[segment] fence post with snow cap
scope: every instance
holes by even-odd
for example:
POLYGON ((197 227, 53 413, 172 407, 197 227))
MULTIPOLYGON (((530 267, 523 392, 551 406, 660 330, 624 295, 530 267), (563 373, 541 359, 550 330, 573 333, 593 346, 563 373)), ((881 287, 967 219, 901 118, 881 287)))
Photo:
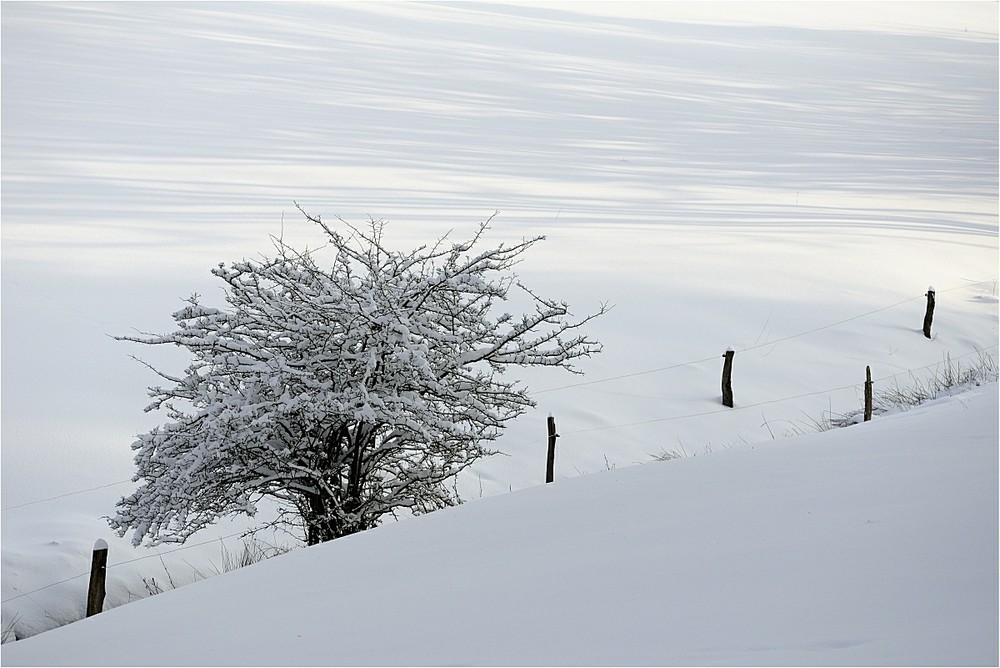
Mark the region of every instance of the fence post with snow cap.
POLYGON ((724 356, 725 360, 723 369, 722 382, 722 404, 731 408, 734 406, 732 382, 731 378, 733 360, 735 352, 731 347, 726 350, 724 356))
POLYGON ((933 319, 933 314, 935 306, 935 290, 933 285, 928 287, 928 290, 925 296, 927 297, 927 302, 923 325, 923 332, 926 338, 931 339, 931 327, 933 319))
POLYGON ((102 612, 106 591, 106 575, 108 555, 108 543, 102 539, 98 539, 94 545, 86 611, 86 616, 88 617, 102 612))
POLYGON ((547 419, 548 444, 546 468, 546 483, 551 483, 554 479, 554 470, 555 446, 558 435, 556 431, 555 418, 550 414, 547 419))

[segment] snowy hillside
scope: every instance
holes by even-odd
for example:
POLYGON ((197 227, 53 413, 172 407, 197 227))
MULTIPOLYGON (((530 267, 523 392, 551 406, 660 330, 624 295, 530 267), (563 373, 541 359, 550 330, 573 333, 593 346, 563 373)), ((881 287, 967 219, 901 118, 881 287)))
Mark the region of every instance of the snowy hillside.
POLYGON ((4 665, 997 665, 997 383, 973 391, 860 426, 588 476, 488 499, 303 550, 148 599, 3 647, 4 665))
MULTIPOLYGON (((634 662, 687 662, 996 662, 976 622, 995 622, 996 573, 976 560, 995 557, 997 425, 985 390, 841 432, 781 440, 859 408, 868 365, 878 393, 913 386, 947 369, 998 354, 998 110, 997 3, 253 3, 31 3, 2 3, 2 33, 2 415, 2 622, 5 643, 80 619, 91 549, 99 538, 110 544, 107 620, 145 619, 139 612, 225 604, 211 595, 258 573, 283 573, 293 587, 346 596, 408 615, 406 627, 371 624, 386 662, 417 649, 476 647, 476 655, 413 654, 429 662, 612 661, 603 651, 634 646, 634 662), (462 239, 497 210, 488 245, 546 235, 517 268, 522 280, 544 296, 568 301, 577 316, 614 306, 587 331, 605 347, 574 376, 534 370, 521 376, 539 405, 510 426, 496 445, 504 454, 480 461, 457 481, 466 506, 328 546, 141 602, 149 593, 213 576, 259 518, 221 522, 178 549, 134 549, 106 525, 118 499, 134 490, 131 442, 166 416, 142 412, 157 376, 128 357, 135 354, 173 374, 190 361, 181 349, 140 350, 111 336, 166 331, 181 300, 197 291, 209 306, 223 302, 212 267, 271 251, 270 234, 302 247, 322 240, 293 202, 328 221, 386 219, 386 245, 405 251, 450 232, 462 239), (417 613, 419 579, 357 570, 353 555, 398 540, 376 558, 439 577, 441 599, 417 613), (543 488, 547 414, 558 421, 556 484, 543 488), (734 348, 734 408, 720 405, 722 353, 734 348), (564 644, 545 643, 527 622, 551 612, 564 644), (928 285, 938 294, 932 339, 920 332, 928 285), (993 454, 954 455, 967 438, 992 438, 993 454), (955 566, 968 558, 976 593, 962 589, 955 566), (690 457, 633 468, 666 451, 690 457), (934 483, 952 491, 928 497, 916 488, 934 483), (947 538, 940 551, 916 532, 947 538), (557 516, 577 526, 552 533, 557 516)), ((348 642, 327 632, 347 609, 323 605, 325 646, 297 641, 299 616, 235 615, 249 637, 300 661, 363 661, 348 642)), ((104 625, 100 618, 58 632, 72 635, 104 625)), ((259 661, 286 662, 251 644, 259 661)), ((206 633, 226 630, 192 617, 206 633)), ((134 661, 170 663, 151 652, 134 661)))

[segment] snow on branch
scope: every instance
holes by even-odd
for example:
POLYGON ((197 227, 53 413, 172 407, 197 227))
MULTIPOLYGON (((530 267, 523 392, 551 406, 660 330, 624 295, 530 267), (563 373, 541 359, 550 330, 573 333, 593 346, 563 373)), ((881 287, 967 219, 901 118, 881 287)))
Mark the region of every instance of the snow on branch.
POLYGON ((602 346, 582 332, 585 325, 608 310, 606 306, 585 317, 574 319, 566 303, 543 298, 519 282, 512 269, 543 236, 479 250, 493 217, 480 225, 470 240, 449 244, 446 237, 408 252, 391 251, 384 243, 385 223, 371 220, 366 230, 346 223, 334 227, 302 211, 326 236, 321 250, 298 251, 274 237, 275 256, 220 265, 211 272, 225 284, 226 308, 208 307, 195 294, 173 316, 177 328, 171 333, 121 336, 120 340, 149 345, 178 345, 194 357, 182 377, 155 371, 169 386, 150 388, 151 410, 166 408, 170 420, 135 441, 138 490, 122 499, 110 523, 122 536, 130 532, 135 545, 182 541, 226 514, 254 514, 262 497, 277 499, 310 545, 375 526, 383 515, 402 508, 418 514, 458 502, 449 480, 484 455, 506 424, 534 404, 520 384, 503 379, 502 371, 509 366, 551 366, 578 372, 572 362, 599 352, 602 346), (533 306, 516 316, 499 309, 515 287, 533 306))

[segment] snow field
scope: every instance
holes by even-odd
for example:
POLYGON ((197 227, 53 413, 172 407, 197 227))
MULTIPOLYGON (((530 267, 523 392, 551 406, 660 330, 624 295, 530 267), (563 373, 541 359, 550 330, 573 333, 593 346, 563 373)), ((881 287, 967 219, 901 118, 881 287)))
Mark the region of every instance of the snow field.
MULTIPOLYGON (((995 414, 973 421, 950 400, 932 408, 956 419, 934 443, 949 454, 938 478, 867 450, 854 465, 826 463, 829 475, 871 467, 886 495, 902 471, 922 487, 954 484, 950 494, 879 496, 869 477, 857 483, 869 505, 855 508, 806 462, 785 463, 789 478, 761 473, 774 487, 820 478, 815 504, 829 490, 824 524, 812 525, 807 490, 782 491, 770 499, 735 471, 707 472, 820 438, 849 438, 899 426, 907 443, 881 437, 894 452, 921 442, 924 426, 904 427, 910 414, 784 444, 780 437, 859 406, 865 366, 871 364, 877 391, 927 378, 948 356, 965 364, 997 345, 997 6, 987 3, 925 5, 888 18, 890 4, 854 16, 847 6, 778 15, 721 7, 717 16, 629 15, 642 5, 260 5, 254 13, 202 6, 13 3, 3 6, 3 240, 2 555, 3 623, 27 635, 80 617, 91 548, 98 538, 110 543, 109 606, 145 596, 144 577, 169 588, 220 569, 220 536, 232 551, 247 520, 221 523, 184 551, 134 551, 101 520, 132 487, 131 441, 163 418, 142 412, 153 377, 129 353, 176 372, 188 361, 181 350, 134 350, 107 335, 170 329, 169 314, 193 291, 222 302, 210 268, 270 250, 269 233, 303 246, 319 239, 294 213, 293 200, 326 219, 387 218, 390 240, 402 249, 433 241, 453 228, 458 239, 498 209, 493 241, 548 235, 518 269, 526 285, 569 302, 579 316, 608 301, 615 309, 588 330, 606 346, 577 376, 524 373, 539 406, 510 427, 498 445, 506 454, 479 463, 459 484, 471 515, 513 489, 505 527, 533 521, 534 498, 601 480, 593 494, 613 497, 612 480, 669 471, 670 481, 638 496, 669 494, 670 515, 632 509, 641 522, 607 522, 651 550, 650 560, 615 554, 585 517, 572 520, 601 548, 588 566, 580 544, 531 544, 541 527, 511 533, 540 553, 559 552, 571 578, 555 586, 567 646, 552 648, 526 630, 524 649, 472 627, 476 620, 535 616, 536 589, 457 570, 451 597, 403 623, 384 656, 451 660, 444 655, 405 653, 429 627, 407 627, 413 618, 446 619, 470 644, 447 643, 459 664, 609 658, 585 640, 615 638, 636 663, 995 663, 997 650, 981 643, 997 572, 970 556, 997 557, 987 526, 994 521, 996 477, 970 478, 966 463, 983 477, 996 470, 985 450, 967 460, 953 456, 971 422, 997 443, 995 414), (932 502, 951 512, 902 537, 890 571, 882 542, 864 541, 914 527, 932 502), (544 475, 545 417, 551 412, 559 427, 555 486, 536 490, 544 475), (734 347, 734 410, 718 403, 722 352, 734 347), (920 333, 927 284, 939 288, 933 340, 920 333), (674 476, 702 470, 745 494, 739 497, 674 476), (638 536, 647 527, 689 536, 688 548, 638 536), (675 448, 697 457, 625 471, 675 448), (741 533, 743 525, 793 549, 770 551, 741 533), (796 570, 799 552, 821 552, 816 573, 796 570), (783 538, 760 526, 770 512, 790 529, 783 538), (846 609, 871 626, 864 630, 836 613, 846 609), (818 533, 860 551, 836 552, 818 533), (466 609, 458 584, 480 594, 466 609), (973 564, 965 581, 948 564, 973 564), (645 638, 669 639, 671 655, 645 638), (577 603, 591 590, 594 607, 577 603)), ((547 561, 484 551, 436 533, 398 548, 418 568, 461 544, 470 562, 512 559, 511 572, 540 570, 547 561)), ((301 648, 303 662, 334 662, 326 629, 301 648)), ((180 598, 184 590, 106 613, 112 620, 180 598)), ((294 654, 277 642, 257 660, 294 663, 294 654)), ((242 655, 188 643, 201 662, 242 655)), ((336 595, 372 594, 367 574, 336 595)), ((295 639, 290 623, 255 636, 295 639)), ((403 535, 409 520, 371 535, 403 535)), ((339 639, 345 663, 361 657, 339 639)), ((436 514, 413 526, 437 526, 436 514)), ((552 513, 573 515, 557 500, 552 513)))
POLYGON ((780 440, 713 454, 594 474, 479 501, 296 552, 99 615, 3 648, 6 665, 928 665, 988 665, 996 660, 997 588, 997 384, 860 426, 780 440))

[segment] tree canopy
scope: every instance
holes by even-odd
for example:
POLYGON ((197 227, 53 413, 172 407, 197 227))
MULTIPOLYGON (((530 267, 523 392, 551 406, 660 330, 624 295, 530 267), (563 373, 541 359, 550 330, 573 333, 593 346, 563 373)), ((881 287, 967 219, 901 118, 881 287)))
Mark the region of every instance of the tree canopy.
POLYGON ((134 545, 181 542, 221 517, 236 514, 256 515, 258 502, 269 496, 283 509, 278 521, 298 527, 307 543, 314 544, 373 527, 389 512, 423 513, 457 503, 454 476, 486 454, 506 423, 534 405, 526 389, 503 371, 512 366, 548 366, 576 370, 573 361, 600 352, 601 345, 578 331, 606 308, 575 319, 566 303, 543 298, 522 284, 511 270, 542 236, 479 250, 492 217, 467 241, 452 243, 446 238, 408 252, 391 251, 384 242, 385 223, 372 219, 364 229, 339 220, 335 227, 305 213, 326 235, 323 247, 298 251, 274 237, 275 256, 220 265, 211 272, 225 284, 225 309, 206 306, 196 294, 173 316, 177 329, 169 334, 144 333, 116 338, 148 345, 177 345, 189 350, 194 359, 181 376, 154 370, 168 384, 149 388, 153 400, 146 411, 164 409, 169 419, 134 442, 137 490, 121 499, 109 523, 122 536, 130 532, 134 545), (532 306, 517 315, 499 309, 515 290, 532 306))

